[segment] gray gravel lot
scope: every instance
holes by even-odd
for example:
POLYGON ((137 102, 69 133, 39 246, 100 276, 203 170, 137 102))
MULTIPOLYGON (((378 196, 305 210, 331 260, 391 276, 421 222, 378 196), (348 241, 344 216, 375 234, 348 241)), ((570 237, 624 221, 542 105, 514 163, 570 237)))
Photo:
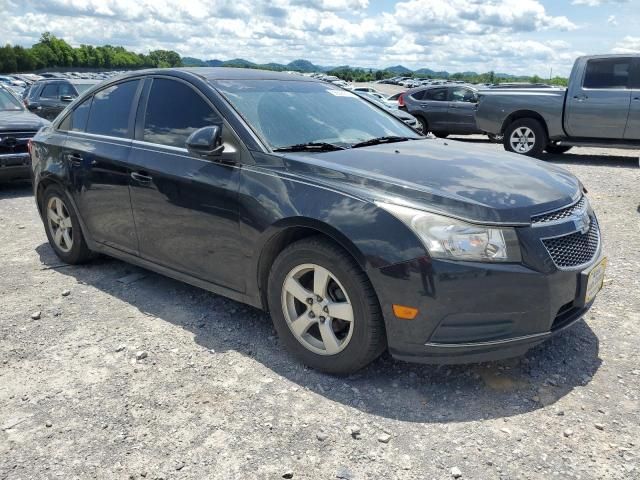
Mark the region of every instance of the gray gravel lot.
MULTIPOLYGON (((640 231, 640 179, 637 152, 577 149, 567 154, 547 158, 577 174, 586 185, 602 226, 609 263, 605 286, 585 320, 519 359, 494 363, 449 367, 404 364, 385 355, 359 374, 338 379, 301 367, 283 351, 267 316, 252 308, 106 257, 82 267, 64 266, 50 250, 27 183, 0 187, 0 479, 96 478, 107 479, 281 479, 449 479, 460 474, 462 479, 640 478, 640 261, 637 250, 640 231)), ((483 149, 502 150, 480 137, 461 139, 483 149)))

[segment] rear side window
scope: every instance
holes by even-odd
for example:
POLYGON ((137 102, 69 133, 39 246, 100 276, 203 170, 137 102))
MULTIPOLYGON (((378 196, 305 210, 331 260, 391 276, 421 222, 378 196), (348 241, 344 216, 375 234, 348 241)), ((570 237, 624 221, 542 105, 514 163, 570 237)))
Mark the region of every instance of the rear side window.
POLYGON ((49 83, 44 85, 44 87, 41 94, 41 98, 55 99, 59 97, 58 90, 58 84, 56 83, 49 83))
POLYGON ((426 92, 426 90, 420 90, 422 91, 418 91, 412 94, 411 95, 412 98, 416 100, 421 100, 423 99, 426 92))
POLYGON ((423 98, 428 100, 439 101, 446 101, 447 99, 447 90, 446 88, 443 88, 439 89, 433 89, 427 90, 423 98))
POLYGON ((133 80, 108 87, 96 93, 93 98, 86 129, 87 133, 117 137, 127 137, 129 129, 129 119, 132 106, 139 80, 133 80))
POLYGON ((220 118, 202 97, 191 87, 181 82, 167 79, 154 79, 151 88, 145 114, 143 141, 170 146, 184 148, 187 139, 192 132, 200 128, 221 122, 220 118))
POLYGON ((631 68, 631 58, 606 58, 588 60, 583 84, 584 88, 605 89, 621 89, 628 88, 631 68))
POLYGON ((86 127, 93 98, 94 97, 90 97, 85 100, 79 105, 69 114, 65 118, 61 123, 59 127, 60 130, 69 131, 84 131, 86 127))

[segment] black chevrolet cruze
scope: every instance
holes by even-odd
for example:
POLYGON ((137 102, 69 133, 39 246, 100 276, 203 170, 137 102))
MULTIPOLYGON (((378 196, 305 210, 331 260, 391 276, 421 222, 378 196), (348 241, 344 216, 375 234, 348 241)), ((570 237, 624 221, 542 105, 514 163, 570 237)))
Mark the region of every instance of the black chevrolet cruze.
POLYGON ((563 169, 512 154, 483 152, 479 147, 423 137, 386 111, 333 85, 290 74, 227 68, 197 68, 134 72, 103 83, 84 93, 33 139, 31 146, 35 198, 52 248, 63 261, 74 264, 89 260, 95 252, 104 253, 269 311, 283 344, 306 364, 333 373, 351 372, 365 366, 387 348, 395 358, 432 363, 474 362, 519 355, 578 320, 588 310, 602 284, 605 264, 597 221, 580 182, 563 169))

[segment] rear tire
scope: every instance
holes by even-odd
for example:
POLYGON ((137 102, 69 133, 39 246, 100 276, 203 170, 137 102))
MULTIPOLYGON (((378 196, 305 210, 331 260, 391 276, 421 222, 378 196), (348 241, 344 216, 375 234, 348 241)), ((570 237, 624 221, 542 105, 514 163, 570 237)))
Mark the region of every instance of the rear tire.
POLYGON ((541 123, 537 120, 532 118, 522 118, 515 120, 506 128, 503 139, 503 147, 508 151, 524 155, 536 157, 541 155, 548 143, 547 134, 541 123))
POLYGON ((416 116, 416 117, 422 128, 422 134, 426 136, 429 132, 429 127, 428 122, 424 118, 420 116, 416 116))
POLYGON ((94 254, 88 247, 82 232, 78 216, 69 197, 63 189, 56 185, 50 185, 44 192, 42 198, 42 212, 45 229, 49 243, 58 257, 67 264, 79 264, 84 263, 93 258, 94 254))
POLYGON ((545 147, 545 151, 550 154, 561 154, 565 153, 570 150, 573 146, 559 145, 550 144, 545 147))
POLYGON ((368 278, 352 258, 340 247, 320 237, 311 237, 294 243, 281 252, 272 266, 268 281, 268 305, 274 325, 282 342, 288 350, 305 364, 315 369, 334 374, 347 374, 357 371, 371 362, 386 349, 386 341, 383 318, 377 296, 368 278))
POLYGON ((436 137, 441 138, 443 139, 448 137, 449 135, 449 133, 447 132, 433 132, 436 137))

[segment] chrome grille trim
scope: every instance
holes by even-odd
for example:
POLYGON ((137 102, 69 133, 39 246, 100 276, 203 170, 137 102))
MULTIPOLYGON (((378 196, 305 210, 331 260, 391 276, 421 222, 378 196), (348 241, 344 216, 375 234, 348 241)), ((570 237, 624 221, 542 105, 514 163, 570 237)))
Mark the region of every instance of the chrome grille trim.
POLYGON ((582 196, 578 201, 571 205, 552 211, 532 216, 531 220, 533 226, 539 226, 544 223, 555 223, 560 222, 578 212, 582 212, 586 207, 586 197, 582 196))

